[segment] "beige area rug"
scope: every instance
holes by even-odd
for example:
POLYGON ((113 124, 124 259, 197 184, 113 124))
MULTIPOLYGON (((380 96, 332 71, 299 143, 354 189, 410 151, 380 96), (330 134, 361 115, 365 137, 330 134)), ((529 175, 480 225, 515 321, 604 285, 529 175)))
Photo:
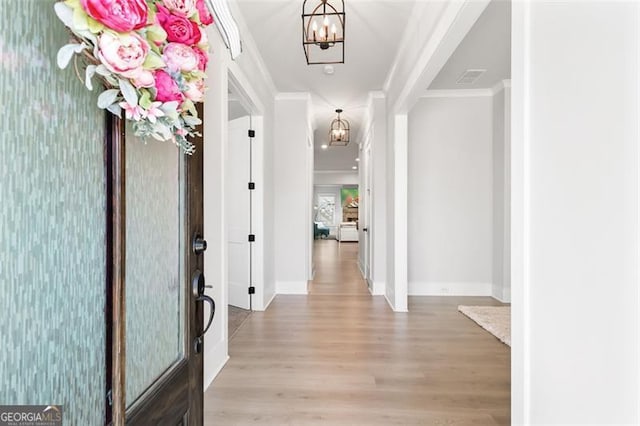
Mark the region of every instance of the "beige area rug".
POLYGON ((465 306, 461 305, 457 307, 459 311, 474 321, 483 328, 492 334, 506 345, 511 346, 510 320, 511 316, 510 310, 510 306, 465 306))
POLYGON ((234 306, 228 305, 228 338, 231 339, 235 334, 240 327, 246 320, 250 315, 251 311, 238 308, 234 306))

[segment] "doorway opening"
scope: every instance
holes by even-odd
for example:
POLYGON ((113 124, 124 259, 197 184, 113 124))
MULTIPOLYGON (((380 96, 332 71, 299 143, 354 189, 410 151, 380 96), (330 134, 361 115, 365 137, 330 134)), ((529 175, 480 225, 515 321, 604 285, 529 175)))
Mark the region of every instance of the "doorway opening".
POLYGON ((313 278, 309 287, 309 293, 351 294, 356 293, 368 294, 367 287, 363 278, 362 243, 363 215, 361 209, 361 174, 358 166, 360 161, 360 150, 358 144, 353 141, 345 147, 332 147, 328 145, 326 130, 322 127, 315 133, 313 203, 312 223, 313 229, 313 278))
POLYGON ((309 287, 309 293, 314 294, 339 294, 343 295, 368 294, 359 266, 359 253, 361 245, 359 234, 359 185, 324 184, 314 186, 314 236, 313 253, 314 275, 309 287))
POLYGON ((229 340, 249 316, 253 309, 255 286, 254 278, 255 240, 254 224, 255 214, 253 207, 255 203, 255 173, 253 165, 255 136, 251 104, 244 96, 240 87, 233 77, 229 74, 228 89, 228 137, 226 161, 225 202, 227 244, 227 293, 228 297, 227 316, 227 331, 229 340))

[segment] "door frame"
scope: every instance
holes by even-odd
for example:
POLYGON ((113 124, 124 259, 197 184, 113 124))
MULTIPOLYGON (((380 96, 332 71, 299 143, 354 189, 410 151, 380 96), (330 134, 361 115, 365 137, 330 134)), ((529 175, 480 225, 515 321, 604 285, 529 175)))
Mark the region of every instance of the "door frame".
POLYGON ((255 284, 253 280, 254 270, 254 254, 256 242, 247 241, 247 236, 255 232, 252 225, 255 219, 252 206, 254 195, 247 185, 253 175, 251 156, 252 146, 255 142, 249 138, 247 132, 252 126, 252 121, 250 113, 241 100, 242 105, 247 111, 247 115, 227 121, 227 144, 225 164, 229 166, 225 171, 225 207, 227 246, 227 256, 226 260, 227 278, 225 285, 227 304, 247 310, 251 310, 254 297, 248 291, 249 286, 255 284), (246 284, 246 288, 241 286, 235 291, 236 287, 232 286, 232 251, 230 246, 239 242, 247 252, 241 256, 247 256, 247 269, 241 267, 242 273, 246 272, 246 284), (232 219, 228 209, 230 205, 237 205, 239 201, 246 204, 247 211, 246 222, 242 226, 242 234, 238 233, 238 240, 232 236, 231 223, 232 219), (249 144, 246 148, 247 158, 233 158, 231 146, 234 143, 249 144), (232 177, 229 173, 231 169, 240 169, 247 166, 246 173, 240 186, 237 181, 232 182, 232 177), (240 137, 240 141, 232 141, 231 132, 243 132, 240 137), (243 291, 242 296, 246 296, 245 303, 237 303, 239 298, 238 291, 243 291), (240 187, 243 194, 238 196, 241 200, 231 198, 240 187))
MULTIPOLYGON (((125 120, 107 113, 107 132, 105 139, 105 160, 107 179, 107 299, 107 321, 111 323, 111 331, 107 326, 107 370, 110 375, 112 396, 111 411, 107 402, 107 421, 114 425, 135 424, 161 424, 169 418, 190 425, 200 425, 203 421, 203 362, 204 346, 197 352, 193 341, 202 333, 204 310, 201 302, 197 303, 196 296, 192 290, 192 276, 196 270, 204 270, 203 256, 192 252, 192 241, 196 233, 203 235, 203 137, 199 136, 191 139, 196 149, 193 155, 184 157, 184 207, 183 235, 186 240, 184 246, 184 269, 182 277, 184 296, 185 335, 184 358, 173 365, 154 382, 128 410, 126 406, 126 207, 126 136, 125 120)), ((198 104, 198 113, 203 118, 203 104, 198 104)), ((202 125, 197 131, 202 132, 202 125)))
MULTIPOLYGON (((228 141, 228 92, 230 77, 236 83, 240 94, 245 95, 252 105, 251 113, 255 132, 253 159, 256 188, 254 196, 254 232, 256 236, 254 251, 254 266, 253 277, 256 289, 254 301, 254 310, 264 310, 271 300, 265 298, 264 264, 265 248, 268 243, 265 238, 264 195, 266 184, 264 177, 264 144, 267 128, 263 114, 268 113, 265 105, 238 64, 225 54, 220 54, 217 60, 209 64, 208 73, 208 85, 217 89, 205 92, 205 101, 207 112, 204 128, 206 143, 204 148, 205 212, 205 229, 209 238, 209 255, 205 261, 205 273, 214 287, 206 292, 216 299, 218 321, 215 322, 205 336, 205 387, 209 387, 228 359, 228 314, 227 310, 228 296, 226 291, 227 269, 227 218, 220 201, 226 198, 225 172, 228 165, 224 162, 228 141)), ((209 34, 211 45, 223 49, 223 45, 217 34, 209 34)))
MULTIPOLYGON (((252 232, 255 236, 255 242, 252 242, 252 258, 250 264, 250 274, 255 293, 251 299, 252 310, 263 311, 266 307, 264 296, 264 249, 265 245, 264 234, 264 192, 265 188, 264 171, 264 128, 263 113, 264 109, 250 83, 241 71, 237 68, 237 64, 232 62, 227 65, 225 75, 227 87, 223 103, 228 107, 229 98, 228 91, 232 90, 249 114, 251 130, 256 131, 251 143, 251 163, 250 167, 252 178, 256 185, 251 194, 251 222, 252 232)), ((225 236, 223 244, 224 248, 225 287, 228 287, 228 252, 226 248, 228 221, 225 213, 223 224, 225 236)), ((223 119, 224 128, 223 138, 225 159, 229 150, 228 110, 226 108, 223 119)), ((224 333, 227 333, 228 316, 227 305, 229 301, 229 292, 225 290, 223 299, 225 314, 224 333)), ((223 185, 223 199, 227 200, 227 182, 225 177, 223 185)), ((224 161, 222 173, 226 176, 228 164, 224 161)))

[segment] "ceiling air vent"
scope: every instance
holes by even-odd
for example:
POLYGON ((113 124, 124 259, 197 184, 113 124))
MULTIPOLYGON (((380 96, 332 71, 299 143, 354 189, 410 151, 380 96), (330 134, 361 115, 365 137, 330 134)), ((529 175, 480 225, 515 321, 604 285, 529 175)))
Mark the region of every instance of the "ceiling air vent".
POLYGON ((475 83, 478 79, 487 69, 468 69, 460 76, 456 82, 459 84, 471 84, 475 83))

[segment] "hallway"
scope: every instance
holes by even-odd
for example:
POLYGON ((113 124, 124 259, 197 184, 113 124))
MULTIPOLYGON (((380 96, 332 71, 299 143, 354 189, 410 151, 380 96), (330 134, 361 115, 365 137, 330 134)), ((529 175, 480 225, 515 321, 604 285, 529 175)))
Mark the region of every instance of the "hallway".
POLYGON ((316 241, 316 274, 308 296, 277 296, 267 311, 254 313, 241 327, 230 342, 230 359, 205 394, 205 425, 301 425, 305 424, 352 425, 428 424, 467 425, 510 424, 510 349, 456 311, 457 304, 499 304, 487 297, 409 298, 409 314, 393 314, 384 297, 371 297, 357 267, 357 244, 332 241, 316 241))
POLYGON ((355 242, 345 242, 341 243, 335 240, 314 240, 314 278, 309 285, 309 295, 348 295, 353 296, 357 295, 371 297, 358 266, 357 260, 359 243, 355 242))

